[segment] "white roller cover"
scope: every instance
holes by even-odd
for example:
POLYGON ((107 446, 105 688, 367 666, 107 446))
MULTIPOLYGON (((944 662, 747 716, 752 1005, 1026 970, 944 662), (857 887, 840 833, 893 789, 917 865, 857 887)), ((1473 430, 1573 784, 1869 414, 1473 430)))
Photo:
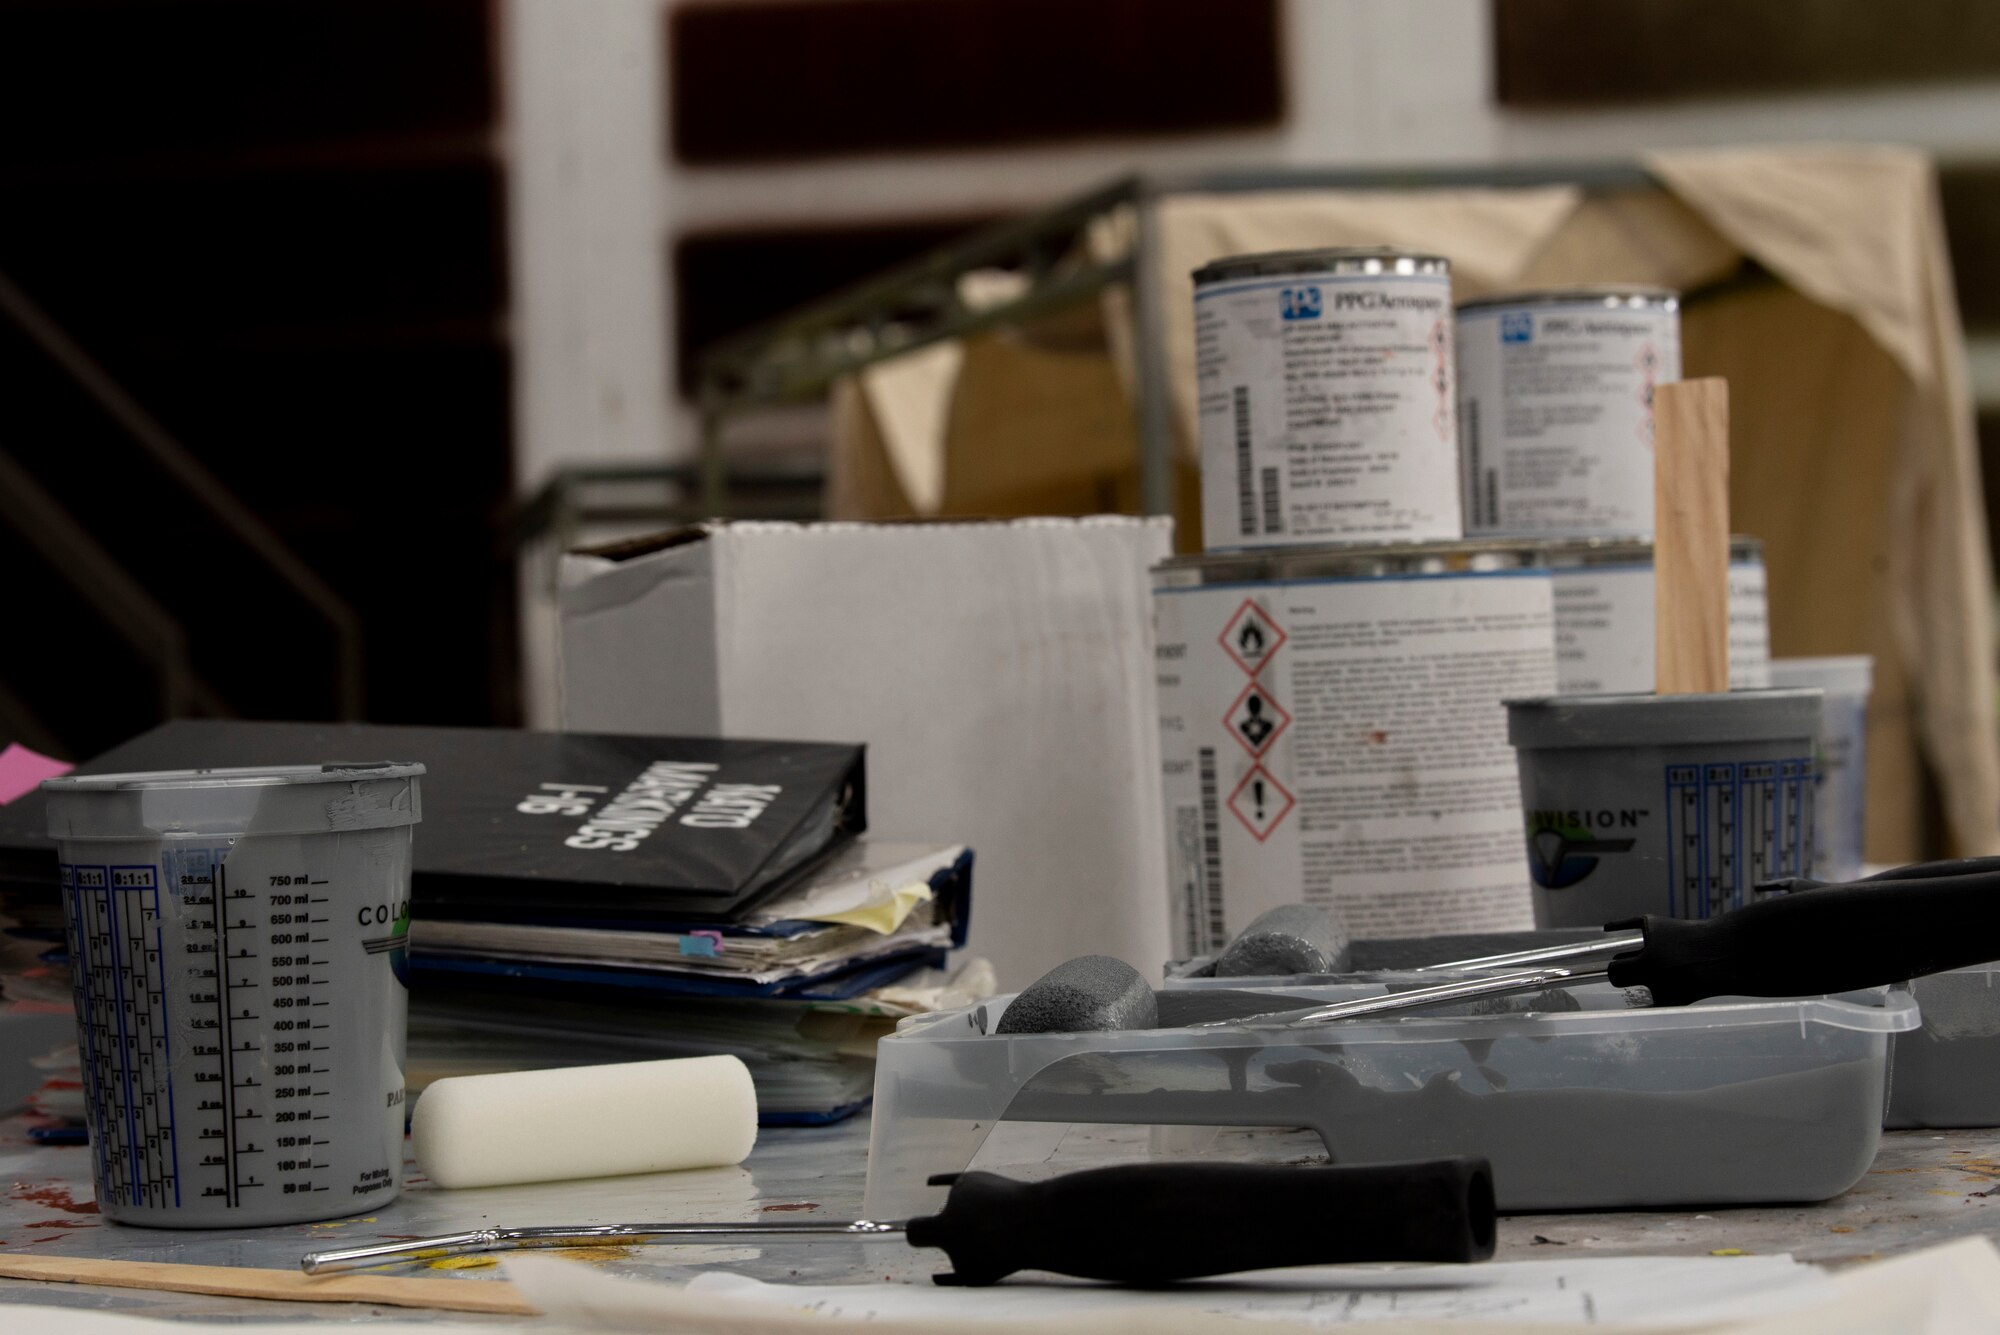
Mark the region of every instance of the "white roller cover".
POLYGON ((735 1056, 724 1055, 448 1078, 434 1082, 421 1094, 412 1117, 412 1141, 418 1166, 440 1187, 462 1188, 586 1178, 739 1164, 749 1153, 757 1136, 757 1102, 748 1068, 735 1056))

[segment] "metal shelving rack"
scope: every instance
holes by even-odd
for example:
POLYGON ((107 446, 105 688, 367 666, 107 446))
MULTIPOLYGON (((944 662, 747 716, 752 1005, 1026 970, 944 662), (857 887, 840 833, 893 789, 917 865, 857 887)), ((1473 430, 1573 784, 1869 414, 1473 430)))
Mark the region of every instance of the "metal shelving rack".
POLYGON ((1123 177, 1049 208, 976 231, 962 239, 718 344, 699 361, 697 405, 701 423, 702 499, 706 514, 729 515, 732 474, 722 439, 727 422, 745 413, 821 399, 839 378, 936 342, 1034 319, 1094 297, 1116 283, 1134 291, 1141 508, 1148 514, 1171 514, 1176 503, 1163 284, 1152 257, 1159 245, 1159 203, 1174 195, 1263 191, 1506 188, 1573 185, 1598 193, 1656 186, 1648 172, 1633 164, 1527 164, 1523 165, 1360 170, 1272 169, 1123 177), (1137 224, 1132 252, 1112 262, 1092 261, 1080 241, 1092 222, 1129 207, 1137 224), (974 270, 1011 269, 1027 279, 1019 296, 998 305, 973 308, 961 298, 959 279, 974 270))

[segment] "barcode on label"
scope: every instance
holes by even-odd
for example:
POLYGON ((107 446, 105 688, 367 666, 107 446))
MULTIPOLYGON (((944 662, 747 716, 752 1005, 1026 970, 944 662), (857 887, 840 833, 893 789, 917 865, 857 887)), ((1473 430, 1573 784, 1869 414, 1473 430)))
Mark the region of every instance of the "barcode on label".
POLYGON ((1253 461, 1249 398, 1246 386, 1236 386, 1232 392, 1232 400, 1237 482, 1239 495, 1239 523, 1242 536, 1256 535, 1257 509, 1254 487, 1255 471, 1253 461))
POLYGON ((1468 520, 1468 527, 1477 528, 1489 525, 1493 517, 1483 504, 1485 497, 1482 485, 1482 447, 1480 433, 1479 400, 1469 399, 1461 404, 1462 425, 1466 463, 1466 474, 1472 481, 1467 502, 1471 511, 1468 520))
POLYGON ((1263 525, 1265 534, 1282 533, 1282 509, 1279 494, 1279 471, 1275 466, 1262 469, 1261 476, 1263 525))
POLYGON ((1179 893, 1182 916, 1180 949, 1183 956, 1193 956, 1203 952, 1201 918, 1205 910, 1203 891, 1203 858, 1200 810, 1193 806, 1178 806, 1174 808, 1175 846, 1181 878, 1179 893))
POLYGON ((1223 903, 1220 839, 1220 804, 1216 752, 1214 748, 1199 748, 1198 755, 1202 832, 1202 872, 1201 879, 1206 938, 1197 945, 1197 953, 1208 953, 1221 948, 1226 940, 1223 903))

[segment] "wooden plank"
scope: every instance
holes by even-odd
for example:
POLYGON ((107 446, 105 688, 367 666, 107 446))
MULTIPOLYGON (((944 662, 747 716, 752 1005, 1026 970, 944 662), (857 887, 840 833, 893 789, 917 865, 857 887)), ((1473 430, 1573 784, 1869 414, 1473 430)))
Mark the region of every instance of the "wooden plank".
POLYGON ((270 1269, 124 1261, 100 1258, 0 1256, 0 1278, 299 1302, 368 1304, 492 1314, 538 1315, 507 1281, 350 1274, 316 1277, 270 1269))
POLYGON ((1727 583, 1729 523, 1728 389, 1726 380, 1713 377, 1660 385, 1655 392, 1655 544, 1656 690, 1658 694, 1711 693, 1729 689, 1727 583))

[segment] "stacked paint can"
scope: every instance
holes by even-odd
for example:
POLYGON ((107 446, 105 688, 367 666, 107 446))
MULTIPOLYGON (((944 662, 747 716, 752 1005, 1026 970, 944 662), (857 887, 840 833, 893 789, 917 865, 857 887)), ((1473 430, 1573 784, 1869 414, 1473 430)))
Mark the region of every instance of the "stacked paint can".
POLYGON ((1318 544, 1454 541, 1461 538, 1450 275, 1445 259, 1388 248, 1284 252, 1219 259, 1193 274, 1204 533, 1209 552, 1318 544))
POLYGON ((1456 308, 1463 443, 1461 454, 1467 536, 1646 540, 1653 527, 1652 397, 1656 384, 1680 379, 1679 302, 1675 293, 1650 288, 1585 288, 1470 301, 1456 308))
POLYGON ((1211 952, 1264 909, 1300 901, 1336 908, 1356 937, 1520 929, 1531 923, 1516 770, 1501 699, 1555 689, 1553 602, 1549 572, 1534 545, 1445 543, 1174 558, 1154 569, 1155 615, 1170 873, 1182 947, 1190 954, 1211 952))
POLYGON ((1463 542, 1452 299, 1446 260, 1391 248, 1285 252, 1216 260, 1193 275, 1207 555, 1169 560, 1154 575, 1169 856, 1182 947, 1210 951, 1265 908, 1301 900, 1339 910, 1357 936, 1522 928, 1531 922, 1515 773, 1501 698, 1556 689, 1553 583, 1537 543, 1463 542))
MULTIPOLYGON (((1359 937, 1523 928, 1535 921, 1521 794, 1503 699, 1583 691, 1652 690, 1652 388, 1681 374, 1677 296, 1652 289, 1587 289, 1453 305, 1446 259, 1383 246, 1219 258, 1193 274, 1205 555, 1171 560, 1154 571, 1169 865, 1181 947, 1193 954, 1213 949, 1263 909, 1302 900, 1338 910, 1359 937)), ((1764 686, 1768 655, 1761 549, 1744 539, 1732 547, 1732 650, 1738 686, 1764 686)))

